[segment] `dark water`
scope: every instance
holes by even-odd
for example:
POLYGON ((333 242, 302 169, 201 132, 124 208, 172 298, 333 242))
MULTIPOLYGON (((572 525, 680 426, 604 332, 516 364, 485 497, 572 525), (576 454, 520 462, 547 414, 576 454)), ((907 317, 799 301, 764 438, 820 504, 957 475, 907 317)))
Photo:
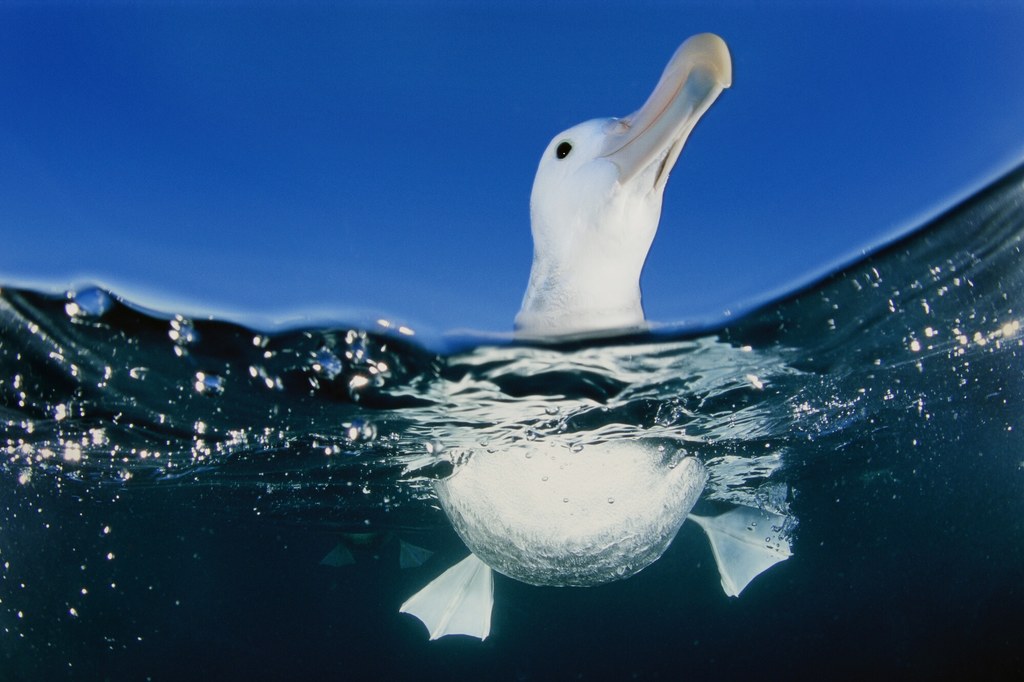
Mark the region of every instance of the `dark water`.
POLYGON ((661 330, 644 335, 544 347, 457 339, 425 345, 409 330, 381 325, 260 331, 217 320, 196 320, 145 311, 98 289, 54 296, 7 287, 0 300, 0 679, 152 680, 207 679, 665 679, 723 677, 1021 679, 1024 667, 1024 168, 916 233, 811 287, 718 328, 661 330), (398 611, 399 604, 466 552, 438 507, 430 482, 449 473, 458 457, 526 439, 584 449, 593 441, 650 438, 703 459, 712 475, 698 512, 737 502, 794 515, 793 557, 762 575, 736 600, 724 596, 703 534, 686 523, 664 557, 632 579, 592 588, 535 588, 497 576, 492 634, 484 643, 457 636, 428 643, 423 625, 398 611), (402 569, 398 559, 403 542, 435 552, 422 566, 402 569), (331 567, 320 560, 340 543, 356 563, 331 567))

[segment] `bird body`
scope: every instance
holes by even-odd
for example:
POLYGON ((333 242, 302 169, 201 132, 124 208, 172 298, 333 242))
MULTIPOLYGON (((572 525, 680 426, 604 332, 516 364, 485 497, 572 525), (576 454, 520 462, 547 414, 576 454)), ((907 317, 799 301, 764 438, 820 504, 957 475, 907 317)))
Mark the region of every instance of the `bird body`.
MULTIPOLYGON (((631 576, 662 556, 698 499, 709 475, 698 459, 629 439, 571 448, 560 442, 523 441, 501 449, 467 452, 449 477, 434 484, 441 506, 472 553, 409 599, 401 608, 427 624, 431 639, 452 634, 487 637, 493 600, 491 569, 530 584, 563 586, 599 584, 631 576)), ((687 39, 675 52, 648 101, 630 117, 590 120, 554 136, 541 157, 531 195, 531 218, 534 252, 528 287, 515 322, 518 337, 544 340, 639 329, 644 325, 639 278, 660 220, 663 195, 670 171, 694 125, 731 81, 731 58, 723 40, 709 33, 687 39)), ((713 519, 694 517, 711 539, 726 593, 735 595, 762 570, 788 556, 788 544, 779 539, 766 544, 764 531, 752 532, 762 518, 769 521, 760 527, 782 527, 781 521, 758 510, 740 507, 713 519)))

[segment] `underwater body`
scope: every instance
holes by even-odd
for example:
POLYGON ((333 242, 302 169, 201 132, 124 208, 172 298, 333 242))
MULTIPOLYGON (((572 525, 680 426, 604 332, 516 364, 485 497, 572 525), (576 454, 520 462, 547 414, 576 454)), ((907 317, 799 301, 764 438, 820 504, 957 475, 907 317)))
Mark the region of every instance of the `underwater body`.
POLYGON ((56 295, 5 287, 0 298, 0 397, 4 453, 0 483, 0 679, 362 678, 647 679, 719 675, 1012 678, 1024 672, 1024 494, 1024 253, 1024 169, 1019 169, 913 234, 788 296, 723 323, 551 344, 456 338, 421 342, 416 331, 387 322, 266 330, 145 310, 97 288, 56 295), (793 556, 757 577, 737 599, 724 596, 707 542, 698 526, 686 522, 662 557, 633 577, 594 587, 536 587, 495 575, 493 620, 487 641, 455 636, 429 643, 423 623, 397 611, 404 601, 468 552, 438 503, 434 485, 467 457, 530 442, 579 452, 630 439, 700 460, 710 476, 694 512, 710 516, 736 503, 788 516, 793 556))

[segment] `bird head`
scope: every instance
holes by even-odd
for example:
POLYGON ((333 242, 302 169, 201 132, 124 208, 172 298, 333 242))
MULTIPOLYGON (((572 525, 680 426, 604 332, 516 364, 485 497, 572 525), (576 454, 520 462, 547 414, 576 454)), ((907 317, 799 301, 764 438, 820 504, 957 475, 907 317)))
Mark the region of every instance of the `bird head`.
POLYGON ((670 173, 693 127, 731 80, 731 59, 724 41, 714 34, 700 34, 687 39, 676 51, 651 95, 640 109, 627 117, 590 120, 554 136, 541 158, 530 197, 534 256, 529 285, 515 324, 519 335, 545 337, 638 327, 644 323, 638 280, 660 220, 664 190, 670 173))

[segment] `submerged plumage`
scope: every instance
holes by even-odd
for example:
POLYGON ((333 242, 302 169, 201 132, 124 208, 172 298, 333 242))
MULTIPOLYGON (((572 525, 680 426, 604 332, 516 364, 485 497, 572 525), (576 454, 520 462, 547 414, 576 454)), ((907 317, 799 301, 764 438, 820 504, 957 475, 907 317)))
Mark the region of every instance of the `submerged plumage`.
POLYGON ((674 452, 659 452, 656 446, 626 440, 590 445, 577 451, 558 442, 525 443, 491 452, 474 452, 454 475, 436 484, 437 495, 457 532, 475 554, 494 569, 510 577, 534 585, 577 586, 597 585, 633 575, 660 558, 700 495, 707 480, 707 471, 697 459, 674 452))

